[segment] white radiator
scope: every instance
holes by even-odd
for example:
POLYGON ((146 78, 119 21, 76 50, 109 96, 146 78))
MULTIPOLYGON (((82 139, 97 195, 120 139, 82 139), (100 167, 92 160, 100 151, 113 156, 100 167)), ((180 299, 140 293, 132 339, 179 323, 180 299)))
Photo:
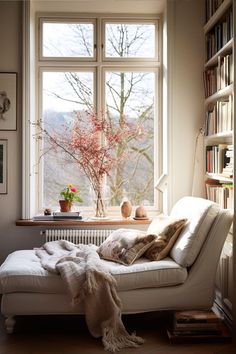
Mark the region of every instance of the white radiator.
POLYGON ((73 243, 78 244, 82 243, 85 244, 94 244, 98 246, 108 237, 113 230, 81 230, 61 229, 49 229, 44 231, 46 238, 46 242, 60 240, 62 239, 67 240, 73 243))

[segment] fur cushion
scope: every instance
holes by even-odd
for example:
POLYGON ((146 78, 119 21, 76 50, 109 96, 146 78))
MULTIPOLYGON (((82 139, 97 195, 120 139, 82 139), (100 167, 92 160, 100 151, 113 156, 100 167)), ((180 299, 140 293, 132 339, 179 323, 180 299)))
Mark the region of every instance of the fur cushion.
POLYGON ((181 232, 184 226, 186 225, 187 219, 178 219, 167 216, 160 216, 158 217, 154 218, 147 231, 147 235, 155 235, 156 239, 149 249, 145 252, 144 256, 151 260, 155 260, 156 261, 160 260, 164 258, 168 255, 174 244, 181 232))
POLYGON ((131 264, 137 259, 141 257, 144 253, 152 244, 155 241, 156 237, 155 235, 148 235, 144 232, 139 230, 131 229, 119 229, 113 231, 109 236, 100 246, 97 251, 100 257, 104 259, 109 260, 127 265, 131 264))

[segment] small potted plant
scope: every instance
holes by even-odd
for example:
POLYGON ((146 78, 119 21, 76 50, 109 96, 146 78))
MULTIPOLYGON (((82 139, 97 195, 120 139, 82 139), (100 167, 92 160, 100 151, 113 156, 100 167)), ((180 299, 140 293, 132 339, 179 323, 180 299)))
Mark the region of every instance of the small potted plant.
POLYGON ((74 185, 70 184, 69 184, 60 192, 60 196, 64 198, 65 199, 59 200, 60 207, 60 211, 63 212, 67 212, 71 211, 71 208, 74 202, 82 202, 82 200, 80 196, 80 190, 75 187, 74 185))

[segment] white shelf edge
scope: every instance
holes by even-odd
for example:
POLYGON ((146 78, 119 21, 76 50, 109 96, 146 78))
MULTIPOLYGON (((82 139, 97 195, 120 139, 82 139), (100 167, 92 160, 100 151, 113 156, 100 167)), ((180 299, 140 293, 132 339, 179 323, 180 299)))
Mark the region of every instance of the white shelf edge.
POLYGON ((210 179, 212 179, 223 182, 224 184, 224 182, 233 183, 233 178, 223 176, 218 174, 210 173, 206 173, 205 176, 210 179))
POLYGON ((205 99, 205 105, 207 105, 212 102, 216 101, 216 100, 225 96, 229 96, 228 95, 232 94, 233 90, 233 84, 231 84, 225 88, 218 91, 212 95, 206 98, 205 99))
POLYGON ((228 132, 223 132, 215 134, 210 135, 206 135, 203 137, 207 140, 225 138, 233 138, 233 131, 226 131, 228 132))
POLYGON ((205 25, 204 27, 204 31, 205 35, 208 31, 210 31, 213 26, 214 26, 224 13, 230 6, 232 4, 232 0, 224 0, 224 1, 212 16, 205 25))
POLYGON ((216 63, 217 65, 218 60, 218 56, 222 55, 223 54, 229 50, 229 49, 233 49, 233 38, 231 38, 217 53, 206 62, 204 66, 206 67, 204 68, 207 68, 215 65, 216 63))

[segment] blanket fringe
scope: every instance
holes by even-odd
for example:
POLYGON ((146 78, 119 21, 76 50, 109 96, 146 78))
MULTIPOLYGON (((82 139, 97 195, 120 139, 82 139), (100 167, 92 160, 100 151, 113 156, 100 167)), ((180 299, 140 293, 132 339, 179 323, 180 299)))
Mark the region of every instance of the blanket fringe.
POLYGON ((138 336, 136 336, 136 333, 132 333, 131 335, 127 333, 123 334, 118 333, 110 328, 104 328, 102 341, 104 346, 104 350, 112 352, 114 353, 124 348, 128 348, 132 347, 135 348, 144 343, 145 341, 144 339, 138 336))

